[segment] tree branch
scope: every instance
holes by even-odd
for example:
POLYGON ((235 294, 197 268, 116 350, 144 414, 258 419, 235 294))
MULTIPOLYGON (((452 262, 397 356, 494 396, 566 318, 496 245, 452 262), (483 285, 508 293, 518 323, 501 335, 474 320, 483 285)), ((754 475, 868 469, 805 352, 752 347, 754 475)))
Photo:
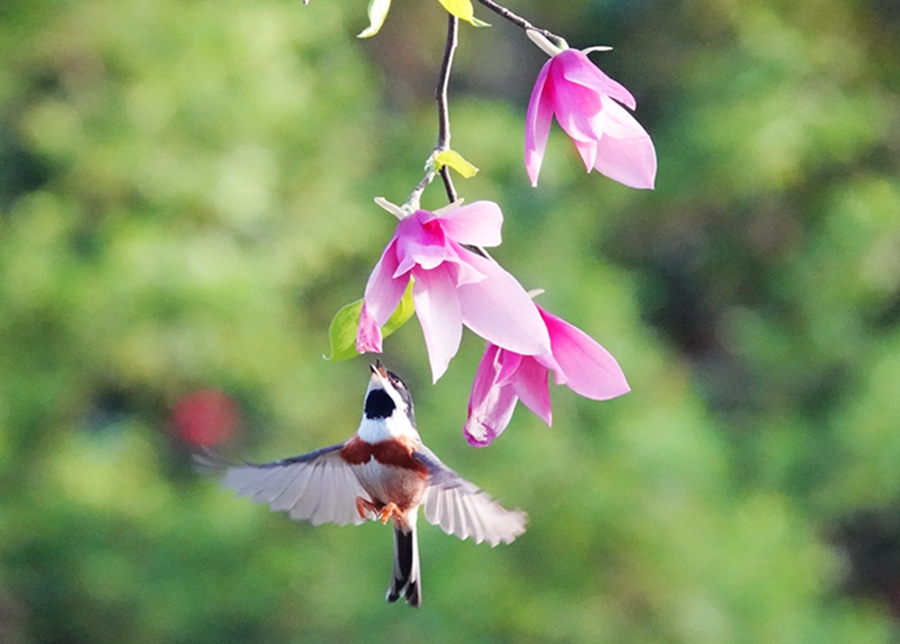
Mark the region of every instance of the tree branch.
MULTIPOLYGON (((450 73, 456 48, 458 44, 458 30, 459 22, 457 17, 448 13, 448 23, 445 47, 438 83, 435 90, 435 97, 438 103, 439 131, 437 143, 434 149, 436 153, 450 149, 450 128, 449 113, 448 90, 450 73)), ((439 171, 450 203, 457 200, 457 194, 451 178, 449 168, 445 166, 439 171)))
MULTIPOLYGON (((434 168, 434 159, 436 155, 443 151, 450 149, 450 127, 448 93, 449 79, 455 52, 458 42, 458 17, 448 13, 448 22, 446 42, 438 80, 434 93, 438 108, 438 139, 426 166, 426 174, 414 189, 407 199, 406 203, 409 208, 414 209, 418 208, 421 195, 427 186, 431 184, 438 173, 434 168)), ((441 168, 440 173, 448 198, 451 203, 457 200, 457 194, 450 175, 449 168, 445 166, 441 168)))
POLYGON ((524 30, 533 30, 539 33, 559 46, 566 45, 565 40, 561 37, 554 34, 548 30, 536 27, 527 20, 504 7, 491 0, 477 0, 484 6, 498 14, 503 18, 524 30))

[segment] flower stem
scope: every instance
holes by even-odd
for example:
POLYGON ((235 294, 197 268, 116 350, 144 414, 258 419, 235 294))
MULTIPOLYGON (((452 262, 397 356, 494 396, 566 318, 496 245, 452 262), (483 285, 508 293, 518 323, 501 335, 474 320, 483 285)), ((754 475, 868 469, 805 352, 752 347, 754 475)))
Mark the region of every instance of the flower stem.
MULTIPOLYGON (((438 137, 431 155, 426 165, 426 174, 413 190, 405 202, 409 211, 418 209, 421 195, 424 191, 433 181, 438 172, 434 168, 434 159, 436 155, 443 151, 450 149, 450 127, 448 93, 449 79, 455 52, 458 42, 458 18, 452 14, 448 14, 447 36, 438 80, 434 93, 438 108, 438 137)), ((457 201, 457 195, 448 167, 444 165, 439 172, 445 187, 449 203, 457 201)))
MULTIPOLYGON (((448 92, 449 79, 455 53, 458 43, 458 17, 448 13, 448 21, 446 41, 438 81, 434 93, 438 106, 438 117, 439 121, 438 138, 428 163, 427 173, 411 193, 406 202, 407 210, 418 209, 420 196, 427 186, 431 184, 436 174, 440 173, 448 199, 451 204, 457 201, 458 195, 452 180, 449 166, 444 165, 437 173, 434 169, 434 157, 441 152, 450 149, 450 141, 451 137, 450 128, 448 92)), ((493 259, 483 247, 465 245, 463 246, 493 262, 493 259)))
MULTIPOLYGON (((448 91, 450 73, 456 48, 458 44, 458 17, 448 13, 448 23, 445 47, 438 83, 435 90, 435 97, 438 103, 439 131, 437 143, 434 149, 436 153, 450 149, 450 127, 449 114, 448 91)), ((450 168, 445 166, 440 169, 440 174, 443 181, 449 202, 454 202, 458 197, 450 175, 450 168)))
POLYGON ((524 30, 534 30, 553 42, 558 45, 563 45, 566 41, 562 38, 545 29, 536 27, 527 20, 504 7, 491 0, 477 0, 484 6, 498 14, 503 18, 524 30))

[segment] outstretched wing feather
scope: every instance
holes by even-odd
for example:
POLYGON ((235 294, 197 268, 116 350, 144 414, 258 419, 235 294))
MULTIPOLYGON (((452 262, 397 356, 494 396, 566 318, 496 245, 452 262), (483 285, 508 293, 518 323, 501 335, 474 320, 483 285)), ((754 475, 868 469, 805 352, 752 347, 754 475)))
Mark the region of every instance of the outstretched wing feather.
POLYGON ((429 450, 420 445, 414 455, 418 460, 427 466, 429 471, 428 486, 422 501, 426 519, 431 524, 440 526, 444 532, 465 539, 471 536, 476 543, 486 541, 494 546, 502 542, 509 543, 525 531, 527 515, 519 510, 507 510, 485 492, 447 467, 429 450))
MULTIPOLYGON (((249 496, 253 502, 267 503, 273 511, 287 511, 292 520, 306 520, 314 525, 329 522, 341 525, 350 523, 359 524, 363 521, 356 509, 356 497, 366 495, 352 470, 340 456, 342 443, 297 457, 260 464, 248 463, 234 464, 222 463, 221 458, 216 463, 217 469, 225 471, 222 480, 223 487, 233 490, 237 496, 249 496)), ((201 460, 206 468, 213 460, 208 454, 201 460)))

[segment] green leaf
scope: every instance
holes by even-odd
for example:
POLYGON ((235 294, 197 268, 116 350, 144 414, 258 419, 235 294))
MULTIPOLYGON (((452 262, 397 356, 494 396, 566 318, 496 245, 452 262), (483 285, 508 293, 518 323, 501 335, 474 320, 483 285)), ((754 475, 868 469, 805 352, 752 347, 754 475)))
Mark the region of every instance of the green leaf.
POLYGON ((356 337, 363 300, 361 299, 342 307, 332 320, 329 331, 329 337, 331 353, 325 359, 331 361, 338 361, 348 359, 358 355, 356 348, 356 337))
POLYGON ((367 11, 370 22, 370 26, 356 36, 359 38, 367 38, 376 35, 382 27, 390 8, 391 0, 370 0, 367 11))
MULTIPOLYGON (((360 299, 341 308, 332 320, 329 331, 329 337, 331 353, 325 359, 331 361, 339 361, 351 358, 359 355, 356 349, 356 338, 363 301, 360 299)), ((412 296, 413 279, 409 283, 399 304, 382 329, 382 336, 386 337, 404 325, 414 315, 414 304, 412 296)))

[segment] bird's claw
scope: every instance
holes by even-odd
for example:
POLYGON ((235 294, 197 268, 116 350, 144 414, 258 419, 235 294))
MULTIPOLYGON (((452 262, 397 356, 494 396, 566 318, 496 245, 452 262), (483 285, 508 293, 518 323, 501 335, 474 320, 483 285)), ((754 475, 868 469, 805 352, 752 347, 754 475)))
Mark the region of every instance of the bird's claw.
POLYGON ((392 502, 385 504, 370 501, 362 497, 356 497, 356 507, 357 511, 362 518, 366 520, 370 519, 370 512, 378 520, 385 524, 390 520, 394 518, 401 518, 402 514, 398 506, 392 502))
POLYGON ((356 497, 356 509, 362 519, 369 520, 370 518, 369 513, 373 514, 376 518, 380 516, 381 506, 370 501, 362 497, 356 497))
POLYGON ((378 516, 384 526, 387 522, 395 516, 399 518, 401 514, 398 507, 395 503, 391 502, 383 507, 378 516))

